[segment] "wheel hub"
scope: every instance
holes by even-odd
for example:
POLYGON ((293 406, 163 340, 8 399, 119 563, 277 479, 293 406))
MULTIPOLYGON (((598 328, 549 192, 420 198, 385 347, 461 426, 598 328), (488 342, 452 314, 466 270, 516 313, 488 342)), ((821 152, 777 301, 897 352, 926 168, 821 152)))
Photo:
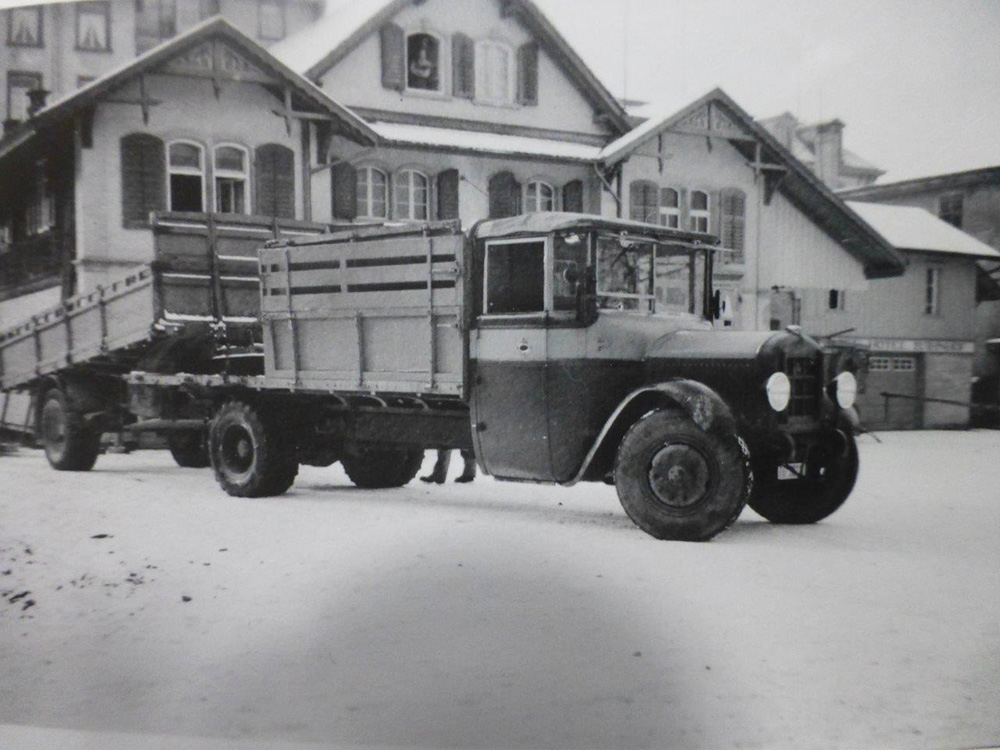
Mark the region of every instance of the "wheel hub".
POLYGON ((651 459, 648 474, 649 486, 656 498, 670 507, 686 508, 696 504, 706 496, 710 482, 710 470, 709 465, 703 454, 692 446, 684 444, 666 444, 651 459))
POLYGON ((238 426, 232 426, 224 434, 222 442, 222 457, 227 469, 237 473, 243 473, 249 470, 253 462, 254 448, 252 438, 246 430, 238 426))

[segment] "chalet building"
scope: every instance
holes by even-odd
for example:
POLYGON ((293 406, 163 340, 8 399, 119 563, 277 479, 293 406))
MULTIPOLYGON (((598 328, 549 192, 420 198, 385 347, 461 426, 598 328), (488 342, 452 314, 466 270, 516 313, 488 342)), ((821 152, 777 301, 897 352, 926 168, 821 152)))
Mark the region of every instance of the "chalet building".
POLYGON ((602 184, 594 166, 601 147, 630 129, 624 110, 533 3, 526 0, 394 0, 386 2, 332 0, 323 18, 273 47, 274 54, 363 117, 380 137, 381 147, 373 152, 336 136, 317 148, 333 167, 315 174, 311 219, 369 221, 460 218, 467 227, 479 219, 545 210, 600 211, 602 184))
POLYGON ((28 118, 31 91, 47 91, 55 98, 63 96, 126 64, 132 59, 213 16, 221 15, 247 36, 266 47, 314 21, 322 10, 321 0, 91 0, 86 2, 54 2, 31 6, 21 6, 0 11, 0 81, 4 87, 0 110, 0 119, 11 124, 28 118))
POLYGON ((154 257, 154 222, 172 219, 204 224, 225 222, 257 229, 265 240, 274 227, 299 224, 309 215, 311 173, 315 167, 308 134, 317 129, 341 141, 371 148, 378 137, 365 123, 271 56, 265 49, 219 17, 195 27, 39 111, 0 141, 0 324, 14 323, 74 293, 87 291, 154 257))
MULTIPOLYGON (((921 208, 1000 252, 1000 165, 985 168, 850 189, 840 193, 847 200, 921 208)), ((979 263, 975 308, 973 374, 973 400, 978 403, 1000 405, 1000 272, 1000 258, 984 257, 979 263)), ((997 415, 984 413, 977 419, 979 424, 998 423, 997 415)))
POLYGON ((789 111, 777 116, 757 121, 773 135, 784 148, 810 169, 829 187, 835 190, 865 186, 873 183, 886 172, 843 146, 843 132, 845 125, 841 120, 835 119, 813 124, 802 124, 789 111))
POLYGON ((800 321, 783 319, 780 311, 794 295, 794 290, 832 286, 862 293, 872 280, 901 274, 902 262, 892 246, 832 193, 824 184, 722 90, 715 89, 676 113, 656 115, 601 150, 599 167, 616 189, 604 201, 604 211, 628 218, 714 233, 721 238, 724 250, 716 264, 716 285, 723 293, 723 322, 741 330, 762 330, 800 321))

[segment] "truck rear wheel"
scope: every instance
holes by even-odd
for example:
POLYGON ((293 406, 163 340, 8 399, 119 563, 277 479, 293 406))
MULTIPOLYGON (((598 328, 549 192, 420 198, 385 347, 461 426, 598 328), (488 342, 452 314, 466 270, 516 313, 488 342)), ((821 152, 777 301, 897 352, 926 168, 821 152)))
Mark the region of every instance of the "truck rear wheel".
POLYGON ((286 439, 267 410, 256 405, 238 401, 232 401, 223 405, 213 421, 210 432, 209 447, 211 462, 216 479, 228 494, 239 497, 262 497, 282 494, 291 487, 298 472, 298 464, 290 441, 286 439))
POLYGON ((70 410, 65 393, 59 388, 52 388, 44 394, 40 418, 40 432, 47 460, 54 469, 62 471, 89 471, 95 464, 100 451, 101 434, 87 429, 82 423, 80 415, 70 410))
POLYGON ((704 431, 685 415, 672 410, 659 410, 647 414, 630 428, 619 447, 614 473, 616 489, 626 513, 646 533, 663 540, 703 541, 712 538, 732 524, 745 506, 750 475, 747 458, 736 435, 726 436, 704 431))
POLYGON ((844 503, 854 487, 859 472, 859 461, 857 447, 853 436, 840 433, 844 440, 828 440, 813 447, 801 468, 800 476, 787 479, 778 479, 778 462, 766 457, 753 463, 755 484, 748 503, 753 510, 769 521, 782 524, 811 524, 828 517, 844 503))
POLYGON ((345 471, 353 483, 360 488, 376 489, 402 487, 411 481, 419 471, 423 460, 423 451, 419 449, 395 448, 364 448, 348 452, 340 459, 345 471))
POLYGON ((208 444, 208 436, 205 430, 185 430, 168 433, 166 440, 171 454, 178 466, 188 468, 205 468, 211 465, 208 444))

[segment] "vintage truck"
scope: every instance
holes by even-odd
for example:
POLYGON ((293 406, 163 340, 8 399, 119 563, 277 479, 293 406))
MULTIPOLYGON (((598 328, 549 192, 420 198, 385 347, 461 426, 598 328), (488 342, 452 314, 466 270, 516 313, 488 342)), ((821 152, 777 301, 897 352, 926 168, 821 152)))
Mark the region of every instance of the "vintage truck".
MULTIPOLYGON (((355 228, 270 241, 256 254, 254 298, 238 316, 220 314, 217 293, 207 315, 178 310, 191 300, 163 292, 170 277, 157 262, 114 284, 0 336, 0 385, 32 390, 37 429, 53 468, 85 471, 95 464, 103 431, 166 430, 179 463, 212 465, 217 482, 232 496, 276 496, 291 488, 301 464, 325 466, 339 461, 354 484, 369 488, 401 487, 415 477, 426 449, 473 449, 482 471, 499 479, 572 485, 587 480, 614 484, 625 511, 640 528, 659 539, 707 540, 731 525, 747 504, 774 523, 812 523, 832 514, 851 493, 858 471, 853 404, 863 358, 850 349, 822 345, 799 330, 748 332, 712 328, 720 300, 711 287, 716 240, 707 235, 640 223, 578 214, 545 213, 479 222, 467 234, 454 222, 355 228)), ((215 261, 199 271, 202 286, 221 289, 215 261)))

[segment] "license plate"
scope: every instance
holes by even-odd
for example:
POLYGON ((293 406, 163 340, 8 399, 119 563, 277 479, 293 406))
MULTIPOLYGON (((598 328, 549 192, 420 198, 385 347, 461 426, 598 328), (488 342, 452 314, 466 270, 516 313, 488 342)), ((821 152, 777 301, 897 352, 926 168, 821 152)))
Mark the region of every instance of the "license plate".
POLYGON ((800 478, 804 470, 804 464, 800 463, 794 463, 786 465, 779 465, 777 471, 777 476, 778 480, 787 480, 800 478))

